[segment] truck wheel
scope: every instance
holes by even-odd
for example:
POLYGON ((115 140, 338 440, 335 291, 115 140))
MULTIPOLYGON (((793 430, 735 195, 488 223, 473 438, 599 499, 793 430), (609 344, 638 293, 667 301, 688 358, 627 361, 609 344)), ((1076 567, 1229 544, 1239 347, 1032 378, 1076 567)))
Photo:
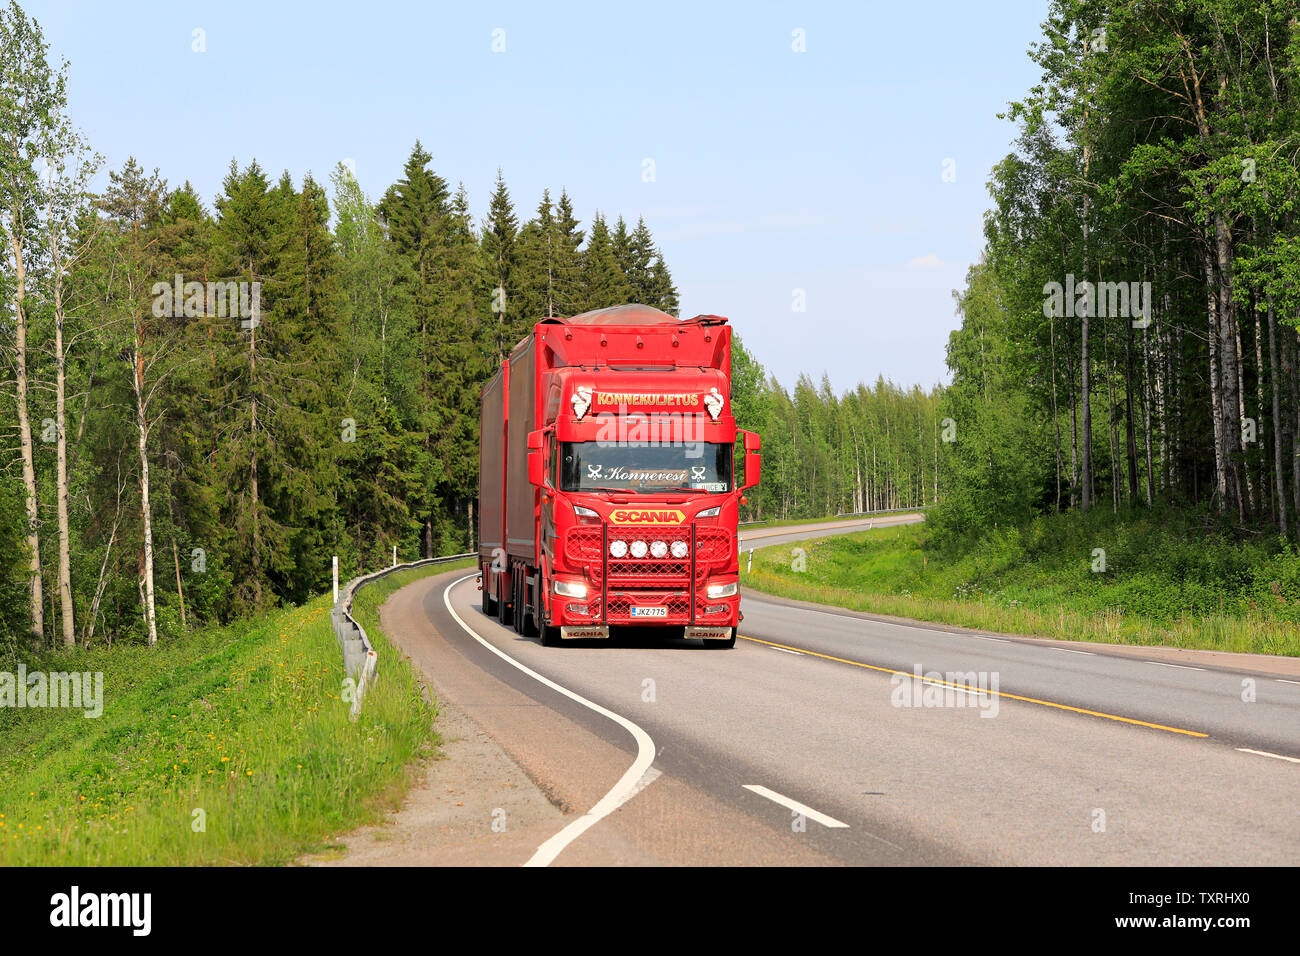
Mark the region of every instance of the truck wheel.
POLYGON ((491 576, 485 572, 483 576, 485 583, 482 592, 482 610, 484 614, 490 617, 496 617, 498 613, 497 601, 491 590, 491 576))
POLYGON ((560 627, 551 625, 543 621, 540 626, 540 641, 543 646, 550 647, 558 646, 562 642, 561 631, 560 627))
POLYGON ((500 624, 507 627, 511 626, 511 619, 510 615, 511 607, 511 601, 509 596, 503 589, 497 600, 497 619, 500 624))
POLYGON ((522 589, 522 573, 517 569, 512 576, 512 604, 511 625, 516 632, 522 634, 523 628, 523 602, 521 597, 522 589))
POLYGON ((727 649, 734 648, 736 641, 737 628, 732 627, 730 638, 726 639, 716 640, 704 639, 703 644, 706 649, 727 649))
MULTIPOLYGON (((540 607, 535 606, 531 614, 527 609, 527 591, 528 585, 526 571, 520 578, 520 634, 528 637, 537 636, 539 630, 538 625, 540 607)), ((539 598, 537 604, 541 605, 539 598)))

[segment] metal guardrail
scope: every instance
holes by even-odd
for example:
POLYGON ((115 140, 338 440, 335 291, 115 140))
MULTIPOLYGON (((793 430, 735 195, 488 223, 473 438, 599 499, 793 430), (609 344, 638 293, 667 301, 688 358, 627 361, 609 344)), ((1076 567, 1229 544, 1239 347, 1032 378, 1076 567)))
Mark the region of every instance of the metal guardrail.
POLYGON ((360 714, 365 690, 378 680, 378 655, 364 629, 351 615, 354 596, 362 587, 394 572, 461 560, 477 556, 477 551, 461 554, 438 557, 394 565, 380 571, 358 577, 350 581, 340 589, 338 598, 331 611, 331 621, 335 635, 340 643, 346 674, 355 684, 350 716, 355 720, 360 714))

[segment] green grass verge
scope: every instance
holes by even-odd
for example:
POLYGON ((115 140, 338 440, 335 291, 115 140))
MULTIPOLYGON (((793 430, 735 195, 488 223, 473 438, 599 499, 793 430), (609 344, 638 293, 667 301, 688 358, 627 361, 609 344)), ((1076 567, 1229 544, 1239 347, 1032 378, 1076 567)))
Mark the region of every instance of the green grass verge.
POLYGON ((453 564, 398 573, 362 589, 354 610, 379 652, 379 681, 367 694, 362 715, 354 724, 342 699, 343 659, 329 623, 329 596, 234 625, 192 633, 150 649, 139 647, 99 648, 28 662, 28 670, 103 672, 103 716, 88 720, 81 710, 0 708, 0 865, 148 865, 281 864, 324 846, 334 834, 378 820, 407 789, 413 768, 436 747, 435 709, 424 697, 410 665, 379 630, 377 609, 392 591, 414 579, 448 570, 453 564))
POLYGON ((1242 542, 1204 533, 1172 516, 1134 518, 1051 516, 1022 528, 994 529, 975 542, 945 552, 930 545, 931 531, 922 525, 891 527, 755 550, 752 573, 742 573, 742 585, 771 594, 871 612, 1006 633, 1074 640, 1300 656, 1300 554, 1275 542, 1242 542), (1096 548, 1105 552, 1106 571, 1095 572, 1096 548), (794 547, 805 551, 801 572, 794 547))

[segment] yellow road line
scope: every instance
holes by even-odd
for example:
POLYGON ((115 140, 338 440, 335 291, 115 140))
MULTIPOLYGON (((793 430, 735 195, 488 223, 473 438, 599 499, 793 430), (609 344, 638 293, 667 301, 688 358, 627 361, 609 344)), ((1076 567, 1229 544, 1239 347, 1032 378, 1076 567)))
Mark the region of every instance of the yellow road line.
MULTIPOLYGON (((981 690, 980 693, 994 694, 1000 697, 1136 725, 1199 738, 1208 738, 1209 734, 1167 726, 1044 700, 990 690, 981 690)), ((809 650, 776 643, 738 634, 741 639, 780 649, 794 651, 807 655, 890 674, 897 674, 916 679, 916 674, 846 659, 809 650)), ((922 680, 931 684, 939 684, 965 690, 971 689, 963 685, 942 681, 934 681, 922 676, 922 680)))

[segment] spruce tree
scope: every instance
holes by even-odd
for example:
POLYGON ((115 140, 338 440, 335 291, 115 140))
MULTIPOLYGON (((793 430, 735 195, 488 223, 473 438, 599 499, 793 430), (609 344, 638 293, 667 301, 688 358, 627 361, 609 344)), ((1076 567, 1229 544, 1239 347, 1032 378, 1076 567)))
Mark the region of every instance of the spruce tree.
POLYGON ((497 318, 498 328, 498 361, 503 358, 523 334, 527 320, 511 300, 515 291, 515 273, 518 256, 518 223, 503 175, 499 169, 482 232, 481 247, 492 311, 497 318))
POLYGON ((613 240, 604 218, 598 212, 593 219, 589 240, 581 255, 581 308, 577 311, 588 311, 622 304, 632 301, 633 291, 617 258, 613 240))

